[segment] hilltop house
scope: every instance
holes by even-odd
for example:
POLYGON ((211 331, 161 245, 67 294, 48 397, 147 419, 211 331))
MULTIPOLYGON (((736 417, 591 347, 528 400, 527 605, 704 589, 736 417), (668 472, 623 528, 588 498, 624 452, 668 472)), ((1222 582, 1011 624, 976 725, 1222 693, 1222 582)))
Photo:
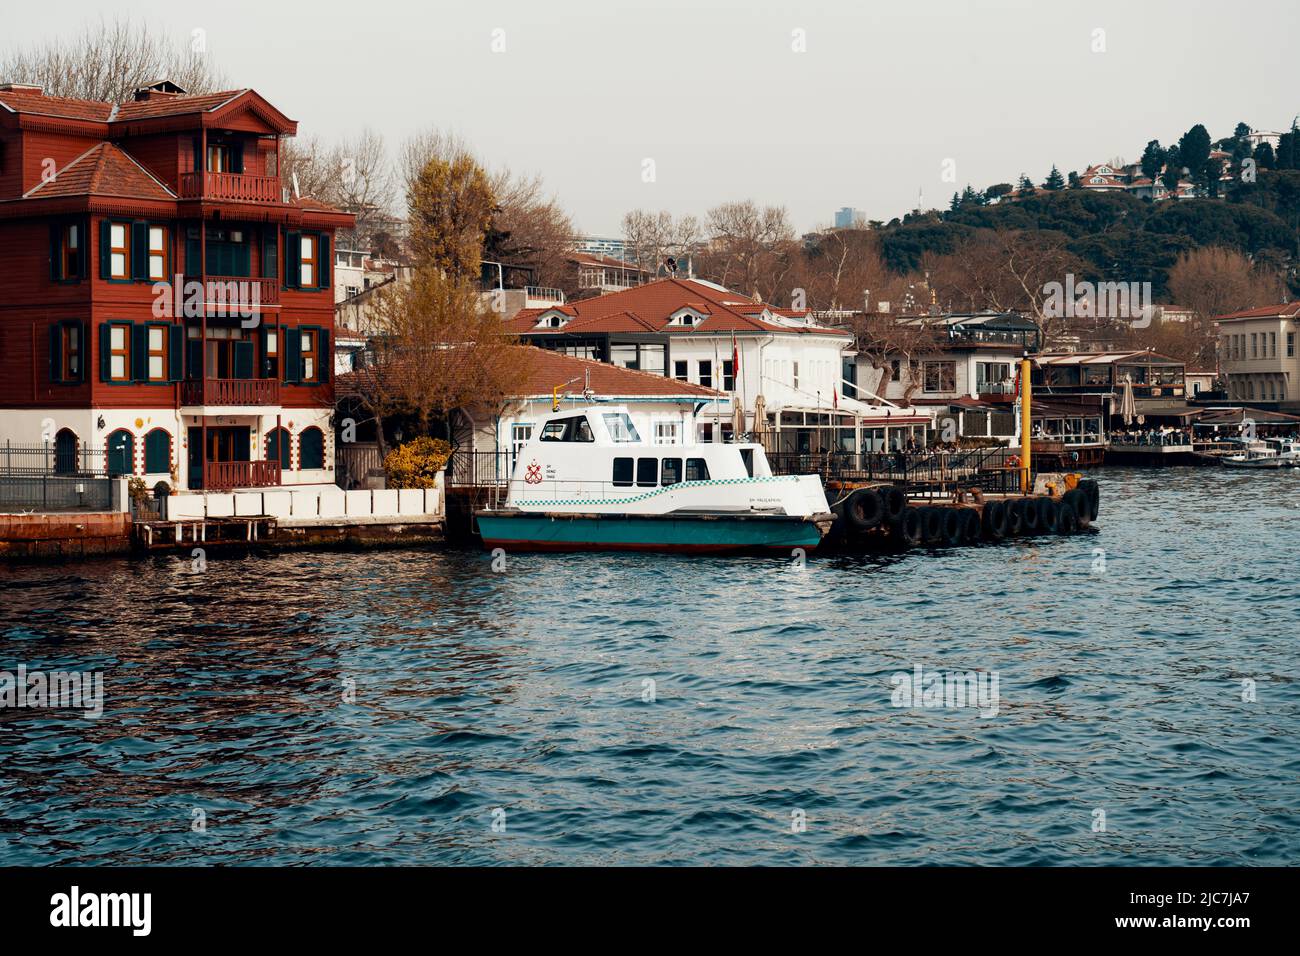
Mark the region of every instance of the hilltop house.
POLYGON ((332 481, 332 241, 336 230, 352 226, 352 217, 314 201, 289 198, 279 173, 280 138, 296 134, 297 124, 250 88, 193 96, 166 82, 141 89, 125 104, 47 97, 39 87, 0 84, 0 245, 8 255, 0 283, 0 347, 14 365, 0 380, 0 437, 24 446, 52 442, 60 470, 78 470, 86 448, 105 451, 110 472, 191 489, 259 487, 332 481))

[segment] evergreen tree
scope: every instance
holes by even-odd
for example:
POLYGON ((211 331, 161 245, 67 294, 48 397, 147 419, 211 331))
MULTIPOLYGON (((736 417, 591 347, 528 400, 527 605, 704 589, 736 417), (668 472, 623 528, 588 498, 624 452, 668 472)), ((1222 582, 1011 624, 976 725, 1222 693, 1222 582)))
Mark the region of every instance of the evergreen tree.
POLYGON ((1206 184, 1206 165, 1211 149, 1211 142, 1207 129, 1201 124, 1196 124, 1181 137, 1179 143, 1179 151, 1182 165, 1186 168, 1194 181, 1206 184))
POLYGON ((1261 143, 1255 150, 1253 154, 1259 168, 1266 169, 1272 169, 1276 167, 1276 157, 1272 145, 1266 141, 1261 143))
POLYGON ((1034 184, 1027 174, 1022 173, 1018 181, 1018 195, 1022 197, 1033 196, 1035 192, 1034 184))
POLYGON ((1182 177, 1182 171, 1180 149, 1175 145, 1167 150, 1165 159, 1166 165, 1159 179, 1172 195, 1176 194, 1179 181, 1182 177))
POLYGON ((1166 161, 1166 152, 1161 146, 1158 140, 1149 141, 1142 155, 1140 163, 1143 175, 1154 183, 1166 161))
POLYGON ((1042 184, 1045 189, 1056 191, 1064 188, 1065 184, 1064 178, 1054 163, 1046 179, 1042 184))

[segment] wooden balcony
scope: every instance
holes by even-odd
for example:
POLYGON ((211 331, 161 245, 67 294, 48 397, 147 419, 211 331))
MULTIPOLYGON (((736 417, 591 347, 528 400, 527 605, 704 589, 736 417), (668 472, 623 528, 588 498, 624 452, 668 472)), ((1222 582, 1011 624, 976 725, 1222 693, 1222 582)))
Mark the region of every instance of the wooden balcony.
POLYGON ((233 173, 209 172, 191 172, 180 174, 180 198, 185 199, 198 199, 240 202, 281 203, 283 199, 281 180, 277 177, 257 176, 233 173))
POLYGON ((205 462, 204 467, 203 486, 204 490, 228 490, 238 488, 269 487, 280 485, 280 461, 274 460, 251 461, 205 462))
POLYGON ((273 406, 281 404, 279 379, 240 379, 210 378, 199 381, 186 381, 182 383, 182 404, 186 406, 273 406))
POLYGON ((276 278, 266 278, 254 276, 185 275, 186 282, 200 282, 203 286, 205 308, 218 314, 231 315, 257 312, 266 307, 279 305, 280 280, 276 278), (252 302, 256 295, 256 309, 252 302))

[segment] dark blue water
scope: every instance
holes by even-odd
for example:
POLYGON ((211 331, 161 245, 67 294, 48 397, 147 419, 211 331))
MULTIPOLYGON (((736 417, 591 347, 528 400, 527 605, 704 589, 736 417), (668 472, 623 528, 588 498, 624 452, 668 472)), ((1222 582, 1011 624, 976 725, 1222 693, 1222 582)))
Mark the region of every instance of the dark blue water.
POLYGON ((811 558, 804 570, 783 559, 513 556, 499 574, 482 553, 432 551, 213 558, 202 573, 180 558, 0 570, 0 668, 103 670, 106 712, 97 721, 54 710, 0 710, 0 863, 532 864, 706 864, 1293 864, 1300 860, 1300 690, 1297 646, 1300 473, 1105 471, 1099 534, 903 556, 811 558), (999 673, 999 712, 892 707, 890 675, 925 669, 999 673), (1243 701, 1243 680, 1254 680, 1256 700, 1243 701))

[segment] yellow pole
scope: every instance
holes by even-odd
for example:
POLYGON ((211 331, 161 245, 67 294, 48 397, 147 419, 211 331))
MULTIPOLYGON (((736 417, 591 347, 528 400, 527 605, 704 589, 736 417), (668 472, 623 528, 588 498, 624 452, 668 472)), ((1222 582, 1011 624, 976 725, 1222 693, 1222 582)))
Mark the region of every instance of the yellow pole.
POLYGON ((1022 437, 1021 472, 1021 490, 1023 494, 1028 494, 1032 491, 1031 478, 1031 361, 1026 355, 1021 361, 1021 427, 1022 437))

